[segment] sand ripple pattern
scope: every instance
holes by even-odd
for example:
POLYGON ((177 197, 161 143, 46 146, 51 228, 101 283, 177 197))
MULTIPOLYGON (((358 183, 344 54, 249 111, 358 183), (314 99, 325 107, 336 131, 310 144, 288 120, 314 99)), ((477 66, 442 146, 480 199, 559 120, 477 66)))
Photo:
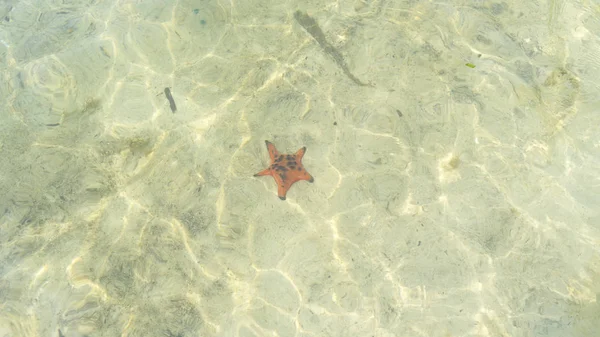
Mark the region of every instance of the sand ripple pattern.
POLYGON ((413 1, 145 1, 4 1, 0 6, 0 141, 0 336, 241 336, 593 336, 597 329, 600 270, 600 113, 600 14, 591 2, 413 1), (315 184, 297 183, 282 203, 271 180, 251 178, 268 163, 263 140, 272 140, 283 153, 307 146, 303 164, 315 178, 315 184), (174 113, 163 92, 168 87, 178 108, 174 113))

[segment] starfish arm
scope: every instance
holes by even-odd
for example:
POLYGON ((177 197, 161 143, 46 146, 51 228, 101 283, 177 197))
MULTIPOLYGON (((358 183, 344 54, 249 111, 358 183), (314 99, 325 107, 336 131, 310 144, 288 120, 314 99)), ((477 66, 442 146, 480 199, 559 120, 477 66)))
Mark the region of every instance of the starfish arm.
POLYGON ((286 200, 286 196, 288 189, 289 191, 290 186, 289 184, 278 184, 278 197, 282 200, 286 200))
POLYGON ((274 144, 266 140, 265 141, 270 157, 271 161, 274 161, 276 157, 280 156, 279 155, 279 153, 274 144))
POLYGON ((265 169, 253 175, 256 177, 257 176, 262 176, 271 175, 271 171, 270 168, 266 168, 268 169, 265 169))
POLYGON ((302 171, 297 173, 296 172, 295 179, 296 181, 303 180, 304 180, 308 181, 312 183, 314 180, 314 178, 305 170, 302 171))
POLYGON ((298 162, 301 161, 306 151, 306 147, 302 147, 302 148, 298 150, 295 154, 296 159, 298 162))

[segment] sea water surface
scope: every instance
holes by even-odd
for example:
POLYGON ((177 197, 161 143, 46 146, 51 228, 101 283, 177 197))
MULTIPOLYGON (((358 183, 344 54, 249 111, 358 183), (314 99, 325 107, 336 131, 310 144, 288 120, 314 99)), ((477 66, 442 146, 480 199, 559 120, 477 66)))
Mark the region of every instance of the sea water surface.
POLYGON ((600 7, 597 1, 404 1, 394 0, 286 1, 277 0, 117 1, 1 1, 0 5, 0 337, 157 336, 401 337, 405 336, 594 337, 600 329, 600 7), (252 176, 271 164, 264 140, 272 141, 283 154, 307 147, 302 163, 315 180, 296 182, 281 201, 273 178, 252 176))

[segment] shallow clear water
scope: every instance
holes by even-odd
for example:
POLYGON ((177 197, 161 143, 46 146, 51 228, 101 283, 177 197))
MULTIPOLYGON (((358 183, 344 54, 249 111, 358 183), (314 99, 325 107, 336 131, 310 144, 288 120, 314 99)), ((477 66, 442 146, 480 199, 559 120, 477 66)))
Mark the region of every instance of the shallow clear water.
POLYGON ((596 2, 388 1, 286 2, 276 1, 179 1, 166 5, 161 1, 6 1, 0 4, 0 96, 0 248, 0 336, 586 336, 594 336, 600 327, 600 81, 600 7, 596 2), (283 154, 307 147, 302 163, 316 181, 295 183, 281 202, 272 177, 252 177, 271 163, 264 141, 271 140, 283 154), (164 94, 168 86, 176 111, 164 94))

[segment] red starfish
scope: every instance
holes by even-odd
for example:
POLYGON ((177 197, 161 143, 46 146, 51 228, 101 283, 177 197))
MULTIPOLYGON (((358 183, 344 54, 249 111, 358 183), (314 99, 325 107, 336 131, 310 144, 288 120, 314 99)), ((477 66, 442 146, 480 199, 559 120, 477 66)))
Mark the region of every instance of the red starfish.
POLYGON ((278 187, 278 195, 281 200, 285 200, 287 191, 296 182, 302 180, 306 180, 311 183, 315 180, 304 168, 301 161, 306 150, 306 147, 303 147, 294 154, 280 154, 274 145, 270 141, 265 141, 271 160, 271 165, 266 169, 254 175, 255 176, 259 176, 272 175, 276 182, 278 187))

